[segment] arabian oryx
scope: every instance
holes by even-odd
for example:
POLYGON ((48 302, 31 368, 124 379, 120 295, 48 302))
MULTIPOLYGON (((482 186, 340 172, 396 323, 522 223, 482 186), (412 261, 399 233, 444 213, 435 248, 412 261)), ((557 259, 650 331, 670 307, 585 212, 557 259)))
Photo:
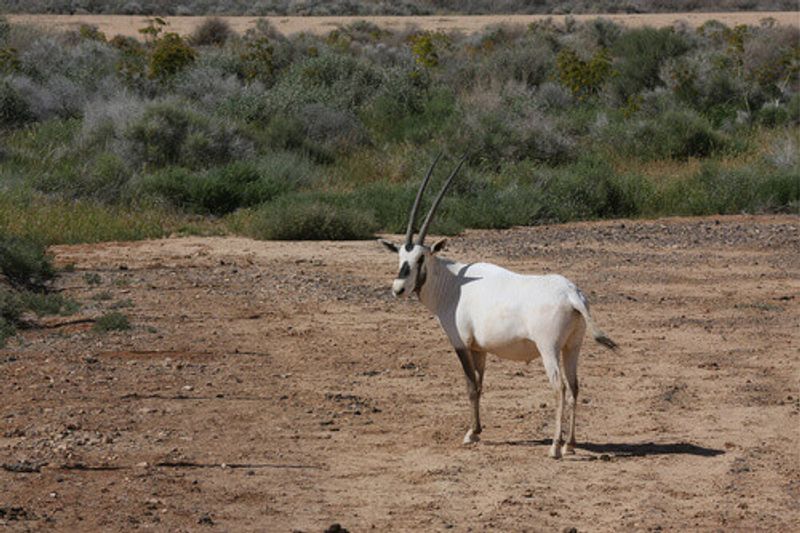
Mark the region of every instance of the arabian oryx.
POLYGON ((380 243, 399 255, 399 272, 391 287, 395 296, 406 297, 414 293, 437 318, 457 354, 466 376, 467 389, 472 409, 472 425, 464 437, 463 444, 476 443, 482 430, 479 414, 479 406, 487 354, 491 353, 505 359, 528 362, 540 355, 556 397, 555 433, 549 455, 558 459, 563 454, 574 453, 575 437, 575 409, 578 392, 577 366, 579 353, 587 325, 597 342, 611 349, 618 346, 594 325, 584 295, 572 282, 559 275, 521 275, 489 263, 466 264, 441 258, 436 255, 444 246, 445 239, 426 247, 424 241, 435 213, 446 191, 463 164, 463 158, 448 178, 432 205, 419 231, 416 241, 412 242, 416 217, 422 196, 440 156, 436 157, 420 187, 410 213, 404 245, 400 246, 381 238, 380 243), (569 424, 566 440, 562 440, 562 423, 565 392, 568 392, 569 424))

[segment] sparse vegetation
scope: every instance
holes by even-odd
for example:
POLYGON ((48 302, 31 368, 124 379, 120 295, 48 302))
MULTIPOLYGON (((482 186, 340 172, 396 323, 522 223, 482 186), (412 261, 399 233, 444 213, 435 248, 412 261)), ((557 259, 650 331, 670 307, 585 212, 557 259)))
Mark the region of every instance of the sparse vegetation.
POLYGON ((245 0, 220 0, 212 4, 204 0, 187 0, 177 3, 171 0, 143 0, 135 2, 119 0, 96 0, 78 3, 73 0, 0 0, 0 9, 7 13, 51 13, 72 14, 78 11, 100 14, 204 16, 202 15, 237 15, 260 16, 272 15, 317 16, 340 15, 360 16, 371 15, 415 15, 430 14, 551 13, 555 14, 584 13, 629 13, 734 10, 790 10, 797 7, 793 0, 743 0, 735 1, 705 0, 625 0, 621 1, 573 0, 505 0, 501 2, 490 0, 369 0, 358 2, 343 0, 332 1, 309 0, 298 1, 286 0, 273 0, 255 3, 245 0))
POLYGON ((122 313, 117 311, 113 311, 98 318, 93 326, 92 330, 99 333, 111 331, 122 331, 129 330, 131 327, 128 317, 122 313))
MULTIPOLYGON (((45 244, 159 237, 173 232, 239 232, 263 238, 364 238, 376 231, 400 231, 416 183, 436 150, 468 155, 468 164, 434 224, 433 232, 602 217, 799 210, 800 176, 793 133, 800 123, 800 30, 768 22, 750 27, 709 23, 700 28, 627 29, 602 19, 581 24, 542 22, 527 28, 488 27, 482 34, 391 33, 361 21, 332 31, 328 36, 283 36, 263 21, 245 35, 235 35, 212 18, 188 41, 177 36, 156 16, 142 29, 143 41, 107 37, 89 27, 62 35, 0 23, 0 127, 4 132, 0 155, 0 232, 45 244)), ((437 3, 445 11, 460 4, 437 3)))
POLYGON ((73 301, 60 295, 47 292, 46 283, 54 277, 55 273, 52 262, 43 245, 34 241, 15 236, 8 236, 0 233, 0 347, 4 346, 8 338, 14 335, 18 326, 23 324, 26 314, 32 313, 38 316, 57 314, 70 314, 77 311, 78 305, 73 301))

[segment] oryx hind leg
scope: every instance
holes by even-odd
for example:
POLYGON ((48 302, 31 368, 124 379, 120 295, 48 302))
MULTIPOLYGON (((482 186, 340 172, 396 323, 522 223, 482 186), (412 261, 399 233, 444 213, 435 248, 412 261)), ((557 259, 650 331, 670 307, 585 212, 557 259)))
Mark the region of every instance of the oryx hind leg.
POLYGON ((471 444, 479 441, 479 435, 482 431, 480 419, 479 407, 486 353, 474 352, 468 349, 458 348, 456 351, 465 373, 467 392, 471 404, 472 414, 472 423, 470 428, 463 439, 463 444, 471 444))
POLYGON ((566 440, 562 449, 563 454, 573 454, 575 445, 575 425, 577 401, 579 389, 579 382, 577 374, 578 362, 584 331, 582 329, 573 334, 568 341, 562 352, 563 381, 566 388, 566 395, 568 414, 568 422, 566 440))
POLYGON ((549 346, 547 347, 539 347, 539 351, 541 355, 548 379, 554 391, 556 407, 555 412, 554 434, 551 446, 549 452, 549 456, 556 459, 561 458, 562 446, 563 442, 562 437, 562 427, 565 386, 561 374, 559 360, 559 350, 555 347, 549 346))

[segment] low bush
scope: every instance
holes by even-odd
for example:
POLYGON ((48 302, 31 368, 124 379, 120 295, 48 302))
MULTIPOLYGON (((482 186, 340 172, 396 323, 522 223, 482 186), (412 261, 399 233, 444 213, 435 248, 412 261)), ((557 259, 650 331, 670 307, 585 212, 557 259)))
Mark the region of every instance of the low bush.
POLYGON ((692 45, 685 36, 676 32, 671 28, 657 29, 646 27, 630 29, 624 32, 615 40, 612 50, 614 75, 611 80, 611 93, 618 103, 624 103, 641 91, 655 88, 660 82, 659 74, 662 64, 666 61, 686 53, 692 45))
POLYGON ((705 164, 698 172, 687 178, 671 181, 654 196, 657 205, 654 210, 658 214, 672 213, 677 214, 696 215, 773 212, 800 207, 800 177, 795 169, 771 171, 757 166, 740 169, 725 169, 713 164, 705 164))
POLYGON ((605 160, 595 157, 586 157, 562 169, 544 169, 539 172, 539 180, 543 195, 541 219, 560 222, 585 219, 637 216, 642 210, 641 202, 649 197, 650 191, 647 182, 640 177, 619 176, 605 160))
MULTIPOLYGON (((16 330, 12 323, 8 322, 4 317, 0 317, 0 348, 4 347, 8 339, 15 334, 16 330)), ((2 305, 1 301, 0 305, 2 305)))
POLYGON ((230 161, 249 159, 255 152, 255 145, 251 135, 245 129, 234 123, 213 115, 205 115, 186 108, 186 104, 177 100, 166 100, 147 104, 140 115, 134 117, 117 132, 118 139, 107 139, 106 142, 116 140, 116 146, 131 167, 137 169, 157 168, 172 165, 179 165, 191 168, 207 168, 230 161))
POLYGON ((557 122, 531 105, 535 101, 525 94, 504 96, 491 93, 478 93, 462 101, 462 108, 453 116, 457 118, 449 126, 451 150, 455 153, 468 153, 473 164, 481 162, 497 167, 501 161, 519 161, 527 159, 556 164, 563 163, 571 159, 575 141, 558 128, 557 122))
POLYGON ((123 331, 131 329, 131 325, 127 316, 117 311, 113 311, 98 318, 93 326, 92 330, 98 333, 112 331, 123 331))
POLYGON ((233 30, 226 21, 217 17, 212 17, 206 19, 195 29, 190 38, 191 45, 200 46, 209 46, 213 45, 220 46, 230 39, 234 34, 233 30))
POLYGON ((662 113, 657 113, 653 116, 634 115, 629 121, 616 117, 594 128, 593 138, 604 143, 609 151, 623 157, 634 158, 641 160, 703 158, 719 152, 728 146, 725 136, 713 129, 708 120, 694 112, 669 108, 662 113))
POLYGON ((59 200, 31 194, 5 191, 0 196, 0 232, 45 244, 68 244, 117 240, 137 240, 160 237, 181 226, 182 222, 178 214, 142 205, 135 205, 127 207, 108 206, 85 200, 59 200))
POLYGON ((80 309, 78 303, 59 294, 53 293, 48 293, 40 290, 38 291, 24 291, 20 293, 20 300, 23 308, 35 314, 40 317, 50 315, 72 315, 80 309))
POLYGON ((371 99, 380 88, 384 80, 382 73, 377 69, 351 56, 330 53, 326 53, 316 57, 309 57, 292 65, 278 81, 268 94, 268 112, 271 116, 276 112, 293 112, 309 104, 322 104, 335 109, 356 111, 371 99))
POLYGON ((32 111, 28 102, 20 93, 6 78, 0 81, 0 127, 5 128, 15 128, 35 120, 35 116, 32 111))
POLYGON ((194 49, 186 43, 184 39, 179 35, 175 33, 166 33, 155 41, 149 58, 148 69, 149 76, 152 78, 165 79, 175 75, 193 62, 196 58, 196 53, 194 49))
POLYGON ((300 196, 286 196, 275 202, 266 204, 256 212, 246 231, 251 236, 261 239, 288 240, 351 240, 372 238, 378 226, 370 214, 354 208, 337 206, 313 200, 309 201, 300 196))
POLYGON ((3 234, 0 227, 0 273, 16 287, 27 288, 34 288, 41 287, 55 275, 51 256, 48 255, 44 246, 36 241, 15 236, 8 236, 3 234))
POLYGON ((51 259, 43 245, 36 241, 15 236, 9 236, 0 230, 0 348, 4 346, 8 338, 14 335, 17 327, 21 324, 24 314, 30 312, 40 316, 52 314, 71 314, 78 310, 78 305, 73 301, 59 294, 45 293, 45 283, 54 277, 55 273, 51 259))
POLYGON ((239 208, 261 204, 309 183, 314 179, 315 169, 306 158, 287 152, 278 152, 257 160, 234 163, 200 172, 180 167, 171 167, 155 173, 141 177, 134 186, 134 195, 160 198, 185 211, 203 214, 225 215, 239 208))
POLYGON ((455 96, 452 90, 435 84, 426 74, 415 70, 401 69, 391 69, 385 83, 360 115, 369 129, 378 140, 388 142, 410 141, 419 144, 427 142, 443 128, 455 109, 455 96))

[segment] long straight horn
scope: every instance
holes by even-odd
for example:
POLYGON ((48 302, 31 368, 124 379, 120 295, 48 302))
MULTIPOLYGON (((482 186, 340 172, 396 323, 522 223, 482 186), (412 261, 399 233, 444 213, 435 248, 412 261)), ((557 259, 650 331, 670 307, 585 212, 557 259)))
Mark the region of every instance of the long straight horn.
POLYGON ((417 239, 417 244, 422 245, 434 215, 449 186, 459 171, 465 161, 466 155, 460 159, 460 160, 456 168, 450 175, 435 199, 419 232, 417 239))
POLYGON ((405 240, 406 247, 411 247, 415 221, 418 212, 422 196, 432 175, 434 168, 441 157, 442 153, 440 152, 434 160, 420 186, 410 213, 408 225, 405 240))

